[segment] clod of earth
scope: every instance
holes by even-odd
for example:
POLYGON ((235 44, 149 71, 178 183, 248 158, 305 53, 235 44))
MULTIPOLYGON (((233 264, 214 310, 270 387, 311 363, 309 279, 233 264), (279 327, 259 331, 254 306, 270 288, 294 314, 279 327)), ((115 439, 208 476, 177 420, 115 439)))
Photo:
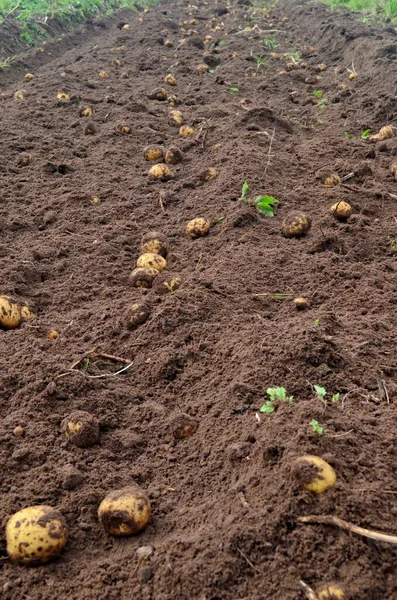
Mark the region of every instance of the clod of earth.
POLYGON ((210 167, 201 172, 200 177, 201 180, 205 182, 211 181, 218 177, 218 173, 219 174, 216 168, 210 167))
POLYGON ((181 277, 177 274, 167 272, 163 272, 156 279, 153 287, 155 292, 159 295, 164 295, 168 293, 172 293, 176 291, 180 287, 181 283, 181 277))
POLYGON ((99 422, 96 417, 85 411, 76 410, 69 414, 61 423, 61 430, 64 437, 73 444, 81 448, 87 448, 94 445, 99 441, 100 429, 99 422))
POLYGON ((127 536, 136 534, 146 528, 149 522, 151 515, 151 506, 149 498, 144 490, 137 485, 131 485, 131 486, 109 493, 100 504, 98 511, 98 517, 102 526, 107 533, 114 536, 127 536))
POLYGON ((20 166, 27 166, 33 162, 34 158, 35 157, 31 154, 26 152, 22 152, 18 157, 17 160, 17 164, 20 166))
POLYGON ((171 425, 172 432, 175 439, 180 440, 185 439, 192 436, 196 432, 198 428, 198 422, 187 414, 183 414, 176 416, 171 425))
POLYGON ((397 181, 397 163, 395 163, 390 167, 390 171, 392 175, 393 175, 395 180, 397 181))
POLYGON ((180 163, 183 159, 183 154, 181 150, 176 146, 171 146, 167 148, 165 155, 165 162, 168 164, 172 164, 174 165, 180 163))

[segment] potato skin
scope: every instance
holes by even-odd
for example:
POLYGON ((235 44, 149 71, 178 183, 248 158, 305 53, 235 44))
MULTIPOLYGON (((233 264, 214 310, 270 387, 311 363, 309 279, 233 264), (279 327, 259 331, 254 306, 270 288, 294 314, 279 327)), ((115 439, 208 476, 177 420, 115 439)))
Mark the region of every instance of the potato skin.
POLYGON ((153 90, 152 90, 149 95, 149 99, 163 101, 167 99, 167 95, 168 95, 167 91, 163 88, 157 88, 153 90))
POLYGON ((11 559, 23 564, 42 564, 48 562, 51 558, 60 554, 66 543, 68 538, 68 527, 64 518, 57 510, 49 506, 43 505, 28 507, 17 512, 7 522, 6 529, 7 551, 11 559))
POLYGON ((181 112, 182 111, 175 110, 171 110, 168 117, 168 121, 169 125, 174 126, 180 127, 183 123, 183 116, 181 112))
POLYGON ((150 315, 150 307, 145 303, 139 302, 131 305, 128 310, 126 320, 128 329, 132 330, 145 323, 150 315))
POLYGON ((290 238, 299 238, 305 236, 309 232, 311 225, 311 219, 301 212, 297 211, 292 212, 286 216, 282 224, 282 232, 285 237, 290 238))
POLYGON ((158 254, 152 253, 145 253, 138 258, 137 263, 137 268, 153 268, 160 272, 166 269, 167 263, 163 257, 158 254))
POLYGON ((61 429, 62 433, 66 439, 75 445, 81 448, 86 448, 92 446, 98 442, 100 433, 99 422, 97 418, 85 411, 80 411, 76 410, 69 414, 61 423, 61 429))
POLYGON ((343 586, 338 583, 331 583, 321 587, 317 592, 318 600, 349 600, 345 590, 343 586))
POLYGON ((147 289, 151 288, 153 283, 154 279, 158 276, 159 272, 157 269, 151 268, 135 268, 130 275, 130 281, 134 287, 147 289))
POLYGON ((173 145, 168 148, 167 149, 165 155, 165 162, 168 164, 173 164, 173 165, 177 164, 181 162, 183 158, 183 154, 181 150, 176 146, 173 145))
POLYGON ((163 158, 164 154, 163 150, 160 146, 154 145, 149 145, 151 146, 147 146, 144 150, 144 157, 146 161, 150 161, 159 160, 163 158))
POLYGON ((145 491, 137 485, 132 485, 119 490, 113 491, 107 495, 101 503, 98 510, 98 517, 101 524, 107 533, 114 536, 127 536, 136 534, 147 526, 151 516, 151 506, 150 501, 145 491))
POLYGON ((154 291, 159 295, 163 295, 175 292, 180 287, 181 283, 181 279, 178 274, 174 274, 167 272, 163 272, 165 273, 160 274, 156 280, 154 286, 154 291))
POLYGON ((311 455, 305 455, 294 460, 294 471, 296 476, 303 484, 305 488, 309 491, 319 494, 323 493, 336 484, 336 474, 333 468, 325 461, 319 457, 311 455))
POLYGON ((182 125, 180 128, 179 132, 179 136, 182 137, 187 137, 193 134, 194 133, 194 129, 188 125, 182 125))
POLYGON ((210 229, 210 222, 202 218, 196 218, 192 220, 187 224, 187 232, 188 236, 194 239, 207 235, 210 229))
POLYGON ((9 296, 0 296, 0 327, 7 329, 17 328, 20 324, 22 319, 21 308, 20 304, 15 300, 9 296))
POLYGON ((350 204, 344 201, 340 201, 332 205, 330 210, 331 212, 335 217, 337 219, 341 221, 346 221, 352 213, 352 208, 350 204))
POLYGON ((149 178, 152 180, 157 180, 166 181, 172 178, 172 173, 170 169, 166 164, 161 163, 159 164, 153 165, 149 171, 149 178))
POLYGON ((149 253, 158 254, 164 258, 168 255, 169 243, 167 238, 164 234, 157 232, 153 231, 146 233, 142 239, 141 246, 141 254, 149 253))

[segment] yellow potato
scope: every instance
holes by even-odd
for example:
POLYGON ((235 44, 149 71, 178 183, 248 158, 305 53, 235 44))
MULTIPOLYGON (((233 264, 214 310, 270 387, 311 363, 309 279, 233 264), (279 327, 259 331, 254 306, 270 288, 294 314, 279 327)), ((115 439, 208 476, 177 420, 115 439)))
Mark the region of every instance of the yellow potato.
POLYGON ((70 95, 65 92, 59 92, 57 95, 57 99, 59 103, 65 103, 69 101, 70 99, 70 95))
POLYGON ((157 294, 162 295, 175 292, 179 288, 181 284, 181 279, 179 275, 166 272, 159 275, 155 282, 154 290, 157 294))
POLYGON ((60 335, 58 331, 54 329, 50 329, 47 335, 48 340, 53 341, 59 337, 59 335, 60 335))
POLYGON ((129 30, 131 26, 130 24, 124 24, 122 28, 124 30, 129 30))
POLYGON ((152 161, 162 159, 164 155, 163 149, 159 146, 155 145, 149 145, 151 146, 147 146, 144 150, 144 157, 146 161, 152 161))
POLYGON ((393 175, 395 180, 397 181, 397 163, 395 163, 391 165, 390 170, 391 174, 393 175))
POLYGON ((191 127, 187 125, 182 125, 182 126, 179 131, 179 136, 182 137, 187 137, 193 134, 194 133, 194 129, 191 127))
POLYGON ((168 93, 164 88, 159 88, 152 90, 149 94, 149 98, 153 100, 156 100, 163 101, 167 99, 168 93))
POLYGON ((311 219, 301 212, 295 211, 286 216, 282 224, 282 232, 285 237, 290 238, 294 237, 298 238, 306 235, 310 229, 311 225, 311 219))
POLYGON ((130 134, 131 132, 131 128, 127 125, 120 123, 116 125, 116 132, 120 134, 130 134))
POLYGON ((151 506, 150 501, 145 491, 135 484, 131 486, 109 493, 100 504, 98 511, 98 517, 101 524, 105 531, 111 535, 118 536, 126 536, 136 534, 147 526, 151 515, 151 506))
POLYGON ((92 446, 98 442, 100 433, 99 420, 88 412, 76 410, 69 414, 61 423, 61 429, 62 433, 66 439, 75 445, 81 448, 86 448, 92 446))
POLYGON ((217 177, 218 173, 217 169, 216 169, 212 167, 205 169, 200 175, 200 179, 203 181, 208 182, 206 181, 211 181, 217 177))
POLYGON ((297 310, 304 310, 310 307, 310 303, 307 298, 302 297, 298 297, 294 299, 294 303, 297 310))
POLYGON ((80 116, 85 117, 92 116, 93 112, 94 112, 91 106, 87 105, 80 110, 80 116))
POLYGON ((294 470, 297 477, 307 490, 319 494, 323 493, 327 490, 335 485, 336 481, 336 474, 333 468, 325 461, 319 457, 311 455, 305 455, 295 460, 294 466, 294 470))
POLYGON ((369 137, 370 142, 375 142, 382 141, 395 137, 396 133, 396 128, 390 125, 389 126, 385 126, 380 129, 378 133, 369 137))
POLYGON ((341 179, 340 176, 334 173, 333 173, 325 179, 324 184, 325 186, 329 187, 333 187, 338 185, 341 183, 341 179))
POLYGON ((141 248, 141 253, 143 254, 150 253, 154 254, 158 254, 164 258, 166 258, 168 252, 169 244, 167 237, 164 234, 154 231, 146 233, 142 239, 141 248))
POLYGON ((176 146, 171 145, 173 146, 168 147, 165 154, 165 162, 169 164, 177 164, 181 162, 183 158, 183 154, 181 150, 176 146))
POLYGON ((171 74, 167 74, 164 79, 164 83, 169 85, 174 86, 177 84, 176 78, 171 74))
POLYGON ((154 253, 145 253, 138 258, 137 263, 137 268, 153 268, 160 272, 166 269, 167 263, 165 259, 161 255, 154 253))
POLYGON ((140 325, 145 323, 150 315, 150 308, 146 303, 139 302, 131 305, 128 310, 126 320, 128 328, 132 330, 136 328, 140 325))
POLYGON ((352 208, 350 204, 344 201, 340 201, 332 205, 330 210, 331 212, 338 220, 343 221, 347 220, 348 218, 352 213, 352 208))
POLYGON ((137 268, 132 271, 129 278, 131 283, 134 287, 147 289, 151 288, 154 280, 159 274, 158 270, 154 268, 137 268))
POLYGON ((108 76, 107 72, 103 71, 100 71, 98 74, 100 78, 104 79, 108 77, 108 76))
POLYGON ((29 81, 33 79, 34 77, 35 76, 31 73, 27 73, 24 77, 25 81, 29 81))
POLYGON ((168 121, 169 125, 174 126, 180 127, 183 123, 183 116, 181 112, 177 110, 173 110, 169 112, 168 121))
POLYGON ((208 234, 211 225, 210 222, 202 218, 196 218, 192 220, 187 224, 187 232, 188 236, 194 239, 197 238, 202 237, 208 234))
POLYGON ((19 326, 22 320, 21 307, 17 301, 12 298, 8 296, 0 296, 0 327, 7 329, 11 329, 19 326))
POLYGON ((172 40, 169 39, 165 40, 164 45, 164 46, 168 47, 172 47, 174 46, 174 42, 172 40))
POLYGON ((26 95, 26 94, 25 90, 19 90, 15 92, 14 97, 15 100, 21 100, 25 99, 26 95))
POLYGON ((344 587, 337 583, 332 583, 324 586, 320 588, 317 592, 318 600, 348 600, 348 597, 344 588, 344 587))
POLYGON ((172 173, 170 169, 166 164, 161 163, 159 164, 153 165, 149 171, 149 178, 153 180, 157 180, 166 181, 172 178, 172 173))
POLYGON ((55 509, 49 506, 41 505, 21 509, 9 519, 6 526, 6 531, 7 551, 10 558, 23 564, 35 564, 46 563, 53 557, 59 555, 67 542, 68 534, 68 528, 64 517, 55 509))

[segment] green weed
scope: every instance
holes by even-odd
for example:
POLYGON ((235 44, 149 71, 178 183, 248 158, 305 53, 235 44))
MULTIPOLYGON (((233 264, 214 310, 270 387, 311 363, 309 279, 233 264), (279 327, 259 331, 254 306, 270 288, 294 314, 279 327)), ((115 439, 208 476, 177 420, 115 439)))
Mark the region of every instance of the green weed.
POLYGON ((285 387, 277 387, 275 388, 267 388, 266 392, 270 399, 265 402, 260 408, 260 412, 267 414, 270 414, 276 411, 276 406, 281 403, 286 402, 291 404, 293 401, 293 396, 288 396, 285 387))
POLYGON ((318 421, 314 419, 312 419, 309 424, 312 428, 314 433, 315 433, 319 436, 322 436, 325 432, 324 427, 320 425, 318 421))
POLYGON ((240 201, 246 204, 254 205, 260 213, 270 217, 274 217, 274 205, 278 203, 278 201, 275 197, 266 195, 257 197, 254 201, 247 198, 247 196, 249 189, 249 185, 247 181, 245 181, 242 187, 242 193, 241 191, 240 201))

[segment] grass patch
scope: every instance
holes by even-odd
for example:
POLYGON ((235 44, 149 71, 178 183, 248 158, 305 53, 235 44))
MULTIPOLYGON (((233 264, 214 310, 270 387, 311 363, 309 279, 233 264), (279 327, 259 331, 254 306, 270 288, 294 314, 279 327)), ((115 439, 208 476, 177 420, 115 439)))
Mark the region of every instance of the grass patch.
POLYGON ((368 21, 372 17, 382 20, 388 19, 397 21, 397 0, 321 0, 333 8, 347 7, 353 11, 360 11, 367 14, 362 17, 363 22, 368 21))

